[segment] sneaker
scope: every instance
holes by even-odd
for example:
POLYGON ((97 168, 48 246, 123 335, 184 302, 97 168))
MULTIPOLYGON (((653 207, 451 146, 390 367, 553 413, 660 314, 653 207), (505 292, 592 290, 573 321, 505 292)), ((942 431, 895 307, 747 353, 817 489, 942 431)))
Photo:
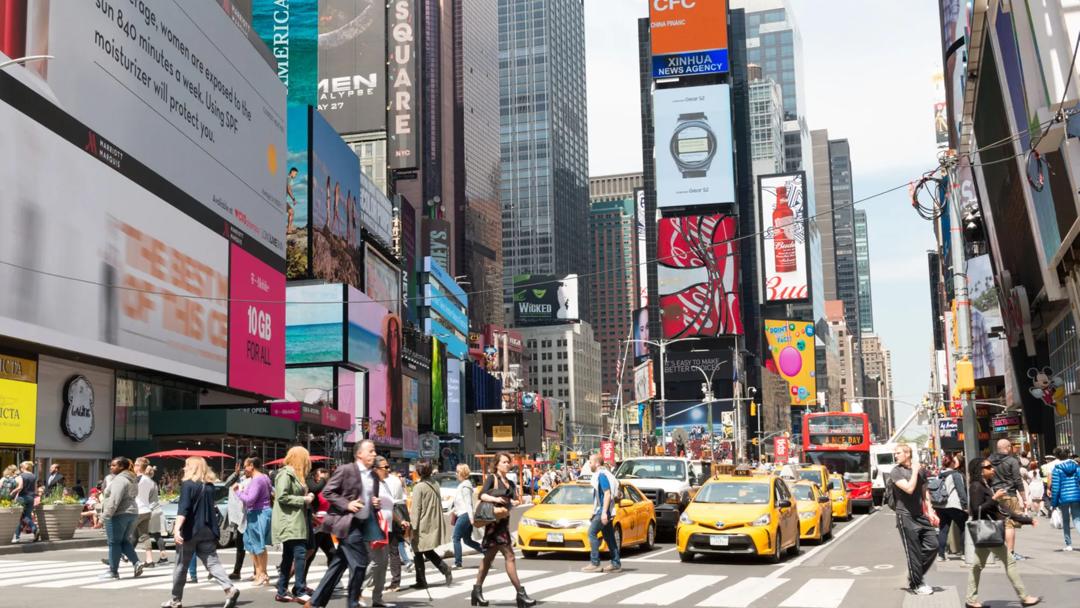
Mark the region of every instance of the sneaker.
POLYGON ((226 592, 226 600, 224 604, 223 608, 235 608, 240 595, 240 591, 237 588, 233 587, 226 592))
POLYGON ((162 608, 183 608, 180 600, 173 599, 164 602, 159 606, 162 608))
POLYGON ((616 573, 621 571, 621 564, 615 565, 617 564, 613 564, 603 568, 603 573, 616 573))
POLYGON ((934 589, 928 585, 924 584, 919 587, 913 590, 913 594, 925 596, 934 594, 934 589))
POLYGON ((1073 550, 1072 546, 1071 545, 1067 545, 1061 550, 1064 552, 1072 552, 1073 550))
POLYGON ((147 562, 142 562, 144 568, 155 568, 157 564, 157 562, 151 561, 147 562))
POLYGON ((233 572, 228 575, 229 580, 236 581, 240 580, 241 578, 241 574, 236 572, 233 572))
POLYGON ((155 563, 160 564, 169 564, 170 560, 166 557, 162 557, 155 563))
POLYGON ((300 604, 305 604, 311 601, 311 595, 307 593, 302 593, 295 596, 295 601, 300 604))
POLYGON ((120 575, 115 574, 110 571, 107 571, 102 573, 98 576, 98 580, 118 580, 120 575))
POLYGON ((451 568, 454 570, 459 570, 463 569, 463 565, 461 564, 456 564, 451 568))
POLYGON ((134 578, 140 577, 144 572, 145 565, 141 562, 139 562, 133 565, 134 573, 134 578))
POLYGON ((196 577, 189 577, 188 582, 190 584, 197 584, 198 582, 198 578, 196 577))
POLYGON ((599 573, 605 570, 599 565, 589 564, 581 569, 582 572, 589 573, 599 573))
POLYGON ((1014 561, 1023 561, 1029 559, 1028 557, 1022 555, 1015 552, 1013 552, 1012 555, 1014 561))
POLYGON ((295 598, 287 594, 275 594, 275 601, 281 603, 291 603, 295 601, 295 598))
POLYGON ((937 558, 937 561, 940 562, 944 562, 946 561, 946 557, 941 555, 940 554, 937 558))

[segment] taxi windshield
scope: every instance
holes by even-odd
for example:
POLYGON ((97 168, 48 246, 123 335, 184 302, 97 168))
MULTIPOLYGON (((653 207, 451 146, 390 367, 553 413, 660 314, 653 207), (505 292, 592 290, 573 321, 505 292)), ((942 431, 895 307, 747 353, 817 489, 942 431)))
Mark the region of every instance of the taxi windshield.
POLYGON ((798 478, 801 480, 806 480, 815 483, 820 487, 824 487, 821 471, 817 470, 810 470, 800 469, 798 472, 798 478))
POLYGON ((588 505, 593 503, 593 496, 592 487, 585 485, 560 485, 549 493, 543 501, 543 504, 564 505, 588 505))
POLYGON ((694 503, 719 504, 765 504, 769 502, 771 484, 762 482, 757 483, 743 482, 723 482, 719 483, 711 483, 702 488, 695 499, 694 503))
POLYGON ((680 460, 648 459, 636 459, 623 462, 614 473, 618 479, 631 479, 638 478, 683 480, 686 476, 686 463, 680 460))
POLYGON ((815 500, 812 487, 806 485, 798 484, 794 486, 794 494, 797 500, 806 501, 811 501, 815 500))

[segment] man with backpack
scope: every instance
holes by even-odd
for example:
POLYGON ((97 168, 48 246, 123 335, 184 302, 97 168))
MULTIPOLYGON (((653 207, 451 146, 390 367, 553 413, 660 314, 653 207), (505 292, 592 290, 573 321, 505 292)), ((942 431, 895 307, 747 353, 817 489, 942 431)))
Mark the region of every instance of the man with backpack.
POLYGON ((956 525, 960 532, 960 552, 963 553, 963 542, 967 518, 968 498, 967 488, 963 476, 957 469, 957 462, 950 456, 946 456, 941 473, 936 477, 930 478, 928 484, 931 500, 931 504, 940 519, 938 538, 938 561, 946 561, 946 551, 951 525, 956 525))
POLYGON ((911 446, 900 443, 894 450, 895 465, 889 475, 885 492, 886 503, 896 512, 896 523, 907 558, 909 588, 915 595, 930 595, 934 593, 933 588, 925 583, 925 575, 933 565, 938 549, 938 539, 936 527, 940 521, 930 502, 927 476, 919 462, 914 461, 911 446))
POLYGON ((615 513, 620 497, 619 482, 608 469, 598 452, 589 456, 589 467, 592 472, 590 483, 593 490, 594 506, 589 528, 590 554, 590 564, 582 569, 583 572, 617 572, 621 571, 620 548, 614 533, 614 521, 615 513), (599 552, 600 539, 598 533, 602 533, 604 541, 607 545, 611 558, 610 566, 601 568, 599 552))
MULTIPOLYGON (((1020 459, 1013 453, 1010 439, 999 439, 996 445, 996 452, 989 459, 995 473, 991 485, 991 490, 996 491, 1000 489, 1006 492, 998 501, 1003 511, 1008 513, 1023 515, 1028 509, 1026 486, 1022 480, 1020 459)), ((1016 532, 1021 524, 1009 517, 1005 524, 1005 539, 1006 545, 1016 561, 1020 561, 1027 558, 1015 552, 1016 532)))

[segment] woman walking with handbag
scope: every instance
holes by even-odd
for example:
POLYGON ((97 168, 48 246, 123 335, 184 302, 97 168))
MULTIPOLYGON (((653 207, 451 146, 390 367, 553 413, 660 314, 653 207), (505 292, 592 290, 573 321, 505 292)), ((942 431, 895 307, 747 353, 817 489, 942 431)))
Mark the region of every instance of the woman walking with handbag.
POLYGON ((444 575, 447 587, 452 583, 451 567, 442 560, 436 549, 450 541, 450 535, 447 523, 443 516, 441 498, 439 487, 431 478, 433 466, 429 459, 421 459, 415 467, 420 479, 413 489, 410 516, 413 529, 413 542, 415 558, 415 572, 416 582, 413 589, 427 589, 425 562, 430 561, 444 575))
POLYGON ((473 527, 471 519, 474 507, 473 500, 474 488, 470 480, 471 470, 467 464, 458 464, 456 471, 459 484, 453 500, 452 513, 454 560, 454 569, 459 569, 463 567, 462 558, 462 542, 479 553, 484 553, 481 545, 472 538, 473 527))
POLYGON ((274 491, 275 499, 272 509, 272 539, 274 544, 283 544, 275 601, 304 603, 310 601, 311 597, 306 591, 305 576, 307 571, 305 566, 309 531, 306 510, 315 498, 306 485, 306 480, 310 467, 310 457, 308 451, 300 446, 291 447, 284 459, 284 465, 275 476, 274 491), (295 569, 295 580, 290 596, 288 588, 288 583, 295 569))
POLYGON ((471 596, 471 605, 485 607, 490 604, 482 595, 484 581, 497 554, 501 553, 505 560, 507 575, 517 591, 516 602, 518 608, 527 608, 535 605, 536 601, 528 596, 517 575, 513 544, 509 526, 509 511, 520 502, 520 497, 507 475, 511 467, 511 455, 500 451, 495 458, 495 472, 486 479, 481 494, 474 521, 477 526, 485 526, 485 533, 481 545, 484 555, 471 596))
POLYGON ((1005 545, 1004 520, 1010 518, 1017 523, 1034 525, 1033 519, 1017 513, 1002 513, 997 501, 1007 492, 1003 489, 992 491, 989 483, 995 476, 994 467, 989 460, 980 458, 971 462, 969 473, 970 485, 969 497, 970 519, 967 524, 974 542, 976 559, 969 573, 965 607, 970 608, 982 608, 982 604, 978 602, 977 595, 982 572, 990 555, 994 555, 1005 567, 1006 574, 1019 598, 1022 606, 1033 606, 1042 602, 1040 597, 1027 595, 1012 554, 1005 545))
POLYGON ((244 473, 248 480, 247 485, 235 484, 232 489, 243 503, 246 510, 245 516, 247 524, 244 533, 244 543, 246 552, 251 554, 255 572, 253 579, 255 586, 264 586, 270 584, 267 571, 268 555, 266 548, 270 541, 271 519, 271 485, 270 478, 262 472, 262 460, 257 457, 248 457, 244 463, 244 473))

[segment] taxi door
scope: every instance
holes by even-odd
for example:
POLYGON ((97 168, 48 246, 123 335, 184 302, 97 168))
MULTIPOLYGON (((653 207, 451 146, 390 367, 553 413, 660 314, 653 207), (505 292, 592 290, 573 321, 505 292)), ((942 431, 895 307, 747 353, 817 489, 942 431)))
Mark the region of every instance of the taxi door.
POLYGON ((779 518, 778 527, 781 536, 785 539, 798 539, 800 535, 799 520, 796 502, 787 485, 783 480, 778 479, 774 481, 775 491, 774 490, 775 499, 775 503, 779 512, 779 518), (789 506, 781 508, 779 503, 786 500, 789 506))
POLYGON ((638 534, 635 524, 635 516, 634 505, 627 507, 622 506, 623 501, 632 501, 634 500, 626 484, 620 484, 620 497, 616 509, 616 521, 622 529, 622 541, 625 546, 636 542, 638 534))

